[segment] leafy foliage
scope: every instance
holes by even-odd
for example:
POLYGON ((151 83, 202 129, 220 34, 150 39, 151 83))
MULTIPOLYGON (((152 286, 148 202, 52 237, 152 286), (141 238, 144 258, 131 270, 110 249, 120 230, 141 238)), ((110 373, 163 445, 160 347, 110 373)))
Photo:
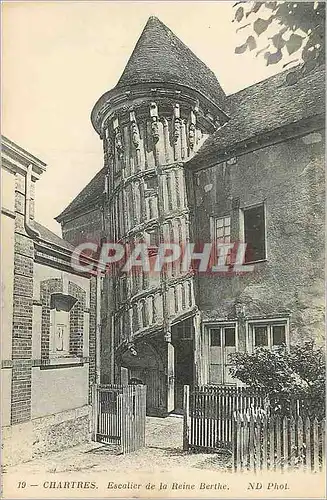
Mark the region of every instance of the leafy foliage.
MULTIPOLYGON (((240 54, 248 50, 253 50, 258 47, 256 40, 269 28, 275 30, 274 34, 269 37, 269 44, 257 52, 256 56, 263 53, 267 65, 276 64, 286 55, 292 55, 301 49, 302 71, 306 73, 325 62, 325 2, 278 2, 237 2, 234 6, 236 10, 234 20, 238 23, 245 23, 238 27, 237 31, 250 27, 252 33, 243 44, 235 48, 235 53, 240 54)), ((285 66, 300 59, 295 59, 283 65, 285 66)))
POLYGON ((234 366, 230 368, 230 372, 233 377, 237 378, 250 387, 257 389, 260 388, 265 390, 270 399, 273 411, 282 415, 287 414, 293 409, 295 399, 304 400, 306 407, 306 413, 312 416, 316 416, 320 419, 324 417, 325 407, 325 356, 322 348, 315 347, 314 341, 308 341, 303 344, 293 346, 289 352, 283 345, 270 350, 263 348, 256 348, 254 353, 237 352, 230 355, 230 361, 234 366))

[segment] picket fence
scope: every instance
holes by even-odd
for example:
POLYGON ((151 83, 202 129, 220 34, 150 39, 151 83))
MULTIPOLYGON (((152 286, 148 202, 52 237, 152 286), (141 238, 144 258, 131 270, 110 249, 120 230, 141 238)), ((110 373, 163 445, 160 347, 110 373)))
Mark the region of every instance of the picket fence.
POLYGON ((265 470, 273 470, 281 472, 289 470, 299 469, 309 472, 317 472, 325 466, 325 420, 319 422, 315 419, 303 418, 299 416, 289 418, 287 417, 282 418, 278 417, 246 414, 236 411, 234 416, 233 437, 233 470, 238 471, 249 470, 253 472, 265 470))
POLYGON ((132 385, 128 386, 112 385, 95 385, 93 388, 93 440, 105 444, 113 444, 117 445, 122 453, 129 453, 145 446, 146 397, 146 386, 142 385, 132 385))
POLYGON ((253 411, 264 411, 264 394, 259 391, 255 392, 246 388, 229 386, 206 386, 194 387, 184 386, 184 421, 183 444, 184 451, 190 449, 197 450, 217 451, 223 448, 231 448, 233 437, 233 426, 234 412, 238 411, 242 412, 249 408, 253 411))

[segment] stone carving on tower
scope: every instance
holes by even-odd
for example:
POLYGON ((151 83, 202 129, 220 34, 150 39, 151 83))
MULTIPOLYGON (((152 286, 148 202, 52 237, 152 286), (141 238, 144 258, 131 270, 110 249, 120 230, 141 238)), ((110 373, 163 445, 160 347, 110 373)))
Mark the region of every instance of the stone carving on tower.
MULTIPOLYGON (((223 108, 225 96, 212 72, 164 25, 156 18, 150 18, 116 87, 102 96, 96 104, 92 113, 92 123, 104 142, 105 164, 108 170, 108 195, 106 211, 107 237, 131 245, 145 241, 154 251, 160 242, 168 241, 181 244, 189 241, 189 209, 187 199, 185 174, 183 165, 200 147, 209 135, 215 130, 217 121, 224 123, 227 118, 223 108)), ((112 344, 115 350, 116 364, 128 370, 128 378, 147 379, 149 408, 158 413, 171 411, 174 406, 174 346, 172 342, 174 327, 180 321, 195 317, 197 310, 195 300, 192 270, 183 271, 177 261, 174 266, 154 275, 145 272, 123 273, 118 266, 113 280, 114 300, 112 308, 112 344), (130 353, 129 345, 133 345, 134 355, 130 353)))

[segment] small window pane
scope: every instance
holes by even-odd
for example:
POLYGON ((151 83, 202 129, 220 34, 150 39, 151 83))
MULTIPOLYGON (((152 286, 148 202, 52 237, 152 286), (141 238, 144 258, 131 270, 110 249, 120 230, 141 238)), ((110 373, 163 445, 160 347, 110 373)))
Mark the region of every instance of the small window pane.
POLYGON ((224 217, 224 226, 230 226, 230 217, 226 217, 225 219, 224 217))
POLYGON ((268 346, 268 336, 267 327, 265 326, 262 326, 258 327, 254 327, 255 337, 255 346, 268 346))
POLYGON ((213 346, 221 346, 221 340, 220 329, 211 329, 210 332, 210 345, 213 346))
POLYGON ((227 226, 223 229, 225 229, 225 235, 230 235, 230 226, 227 226))
POLYGON ((277 326, 273 326, 273 345, 281 345, 286 343, 285 330, 285 326, 283 325, 275 325, 277 326))
POLYGON ((223 237, 224 233, 224 228, 222 227, 220 228, 218 228, 217 231, 217 238, 223 237))
POLYGON ((225 328, 225 346, 231 347, 235 347, 235 328, 225 328))
POLYGON ((220 218, 221 219, 217 219, 216 222, 217 228, 223 227, 224 223, 224 219, 220 218))

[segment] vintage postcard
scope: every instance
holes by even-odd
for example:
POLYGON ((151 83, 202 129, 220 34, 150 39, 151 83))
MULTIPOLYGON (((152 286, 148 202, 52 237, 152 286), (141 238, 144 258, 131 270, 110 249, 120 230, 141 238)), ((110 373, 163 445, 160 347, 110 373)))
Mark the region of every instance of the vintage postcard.
POLYGON ((166 1, 40 1, 2 2, 1 287, 2 498, 325 498, 325 285, 324 281, 325 145, 325 2, 297 2, 166 1))

